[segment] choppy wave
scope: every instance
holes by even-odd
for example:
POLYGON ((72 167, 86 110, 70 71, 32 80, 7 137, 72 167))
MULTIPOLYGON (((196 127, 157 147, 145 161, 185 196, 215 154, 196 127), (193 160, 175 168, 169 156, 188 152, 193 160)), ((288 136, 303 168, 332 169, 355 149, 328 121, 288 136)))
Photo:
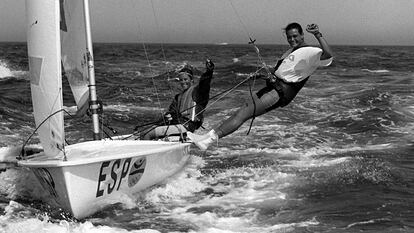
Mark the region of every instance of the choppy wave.
POLYGON ((0 78, 10 77, 14 76, 13 72, 8 68, 6 63, 0 60, 0 78))
POLYGON ((23 206, 15 202, 11 201, 6 208, 6 212, 4 216, 0 219, 0 223, 4 224, 7 223, 7 226, 4 228, 5 232, 23 232, 23 229, 30 229, 31 232, 62 232, 94 233, 92 232, 107 233, 160 233, 160 231, 150 229, 132 230, 126 230, 122 228, 117 227, 113 227, 101 225, 95 225, 91 222, 87 221, 79 223, 65 220, 62 220, 57 223, 52 222, 49 216, 45 215, 35 216, 28 216, 21 219, 17 219, 13 217, 13 213, 20 212, 28 208, 25 206, 23 206))
POLYGON ((14 70, 10 68, 9 68, 8 64, 4 61, 0 60, 0 79, 10 78, 14 77, 15 78, 23 78, 27 75, 27 71, 19 70, 14 70))

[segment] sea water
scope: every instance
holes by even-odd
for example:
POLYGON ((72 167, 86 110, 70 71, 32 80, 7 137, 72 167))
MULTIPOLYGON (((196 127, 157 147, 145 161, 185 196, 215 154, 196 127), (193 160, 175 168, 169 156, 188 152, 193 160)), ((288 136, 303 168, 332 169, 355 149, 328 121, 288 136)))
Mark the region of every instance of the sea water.
MULTIPOLYGON (((208 151, 202 152, 193 146, 191 159, 184 169, 160 184, 121 201, 83 220, 76 220, 68 214, 49 205, 50 200, 30 171, 20 168, 2 168, 0 175, 0 232, 258 232, 414 232, 414 95, 414 47, 360 46, 333 46, 335 60, 331 66, 317 70, 291 104, 254 119, 249 135, 250 121, 246 122, 239 130, 215 143, 208 151)), ((205 121, 198 133, 205 133, 232 113, 265 84, 259 80, 244 83, 229 93, 225 92, 241 82, 251 73, 263 66, 250 45, 193 45, 183 44, 165 45, 149 44, 144 52, 142 44, 95 44, 94 49, 98 95, 104 106, 103 120, 120 134, 131 133, 135 127, 151 123, 158 119, 167 108, 177 89, 174 79, 162 74, 188 63, 194 66, 196 76, 205 70, 205 59, 210 58, 215 64, 211 94, 212 98, 205 114, 205 121)), ((26 44, 21 43, 1 43, 0 48, 0 157, 12 156, 35 129, 32 111, 26 44)), ((70 144, 91 139, 90 118, 66 118, 66 140, 70 144)), ((288 47, 280 45, 258 45, 265 63, 271 66, 288 47)), ((69 88, 64 86, 64 105, 69 108, 74 105, 69 88)), ((36 134, 28 144, 38 145, 39 141, 36 134)))

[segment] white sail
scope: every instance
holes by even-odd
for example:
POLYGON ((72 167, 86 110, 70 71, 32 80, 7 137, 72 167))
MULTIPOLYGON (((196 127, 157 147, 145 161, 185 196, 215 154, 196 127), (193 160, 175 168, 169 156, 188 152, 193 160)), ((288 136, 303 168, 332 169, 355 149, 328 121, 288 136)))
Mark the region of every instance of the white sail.
POLYGON ((63 70, 63 74, 68 80, 76 103, 78 108, 78 114, 82 114, 88 107, 89 94, 88 83, 89 85, 86 57, 86 45, 87 45, 85 32, 84 9, 83 1, 77 0, 60 0, 60 7, 61 19, 60 23, 61 35, 61 51, 63 70))
POLYGON ((57 156, 62 150, 64 143, 64 127, 62 107, 62 90, 60 54, 61 48, 59 32, 60 28, 59 7, 59 2, 54 0, 26 0, 27 32, 27 37, 31 90, 35 122, 37 127, 39 127, 38 132, 42 146, 47 156, 57 156))

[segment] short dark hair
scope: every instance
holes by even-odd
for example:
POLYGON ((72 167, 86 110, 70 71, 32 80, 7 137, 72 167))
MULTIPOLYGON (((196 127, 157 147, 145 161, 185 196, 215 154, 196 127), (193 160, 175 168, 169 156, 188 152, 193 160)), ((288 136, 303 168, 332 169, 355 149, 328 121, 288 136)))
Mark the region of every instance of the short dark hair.
POLYGON ((286 32, 292 29, 297 29, 300 34, 303 35, 303 30, 300 24, 295 22, 291 23, 290 23, 285 27, 284 31, 285 29, 285 33, 288 33, 286 32))
POLYGON ((192 69, 186 66, 184 67, 180 70, 179 71, 178 73, 181 73, 182 72, 190 74, 192 76, 193 76, 193 72, 192 69))

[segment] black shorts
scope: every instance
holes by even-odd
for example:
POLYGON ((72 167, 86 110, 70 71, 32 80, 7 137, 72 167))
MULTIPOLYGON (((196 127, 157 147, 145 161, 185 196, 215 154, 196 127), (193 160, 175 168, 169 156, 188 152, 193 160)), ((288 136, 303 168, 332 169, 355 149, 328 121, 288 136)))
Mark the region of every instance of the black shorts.
POLYGON ((256 93, 257 97, 260 98, 266 93, 267 93, 275 89, 279 96, 279 101, 270 107, 265 110, 269 111, 279 107, 283 107, 289 104, 295 97, 300 90, 304 85, 308 79, 309 77, 297 83, 290 83, 286 82, 279 78, 274 82, 267 81, 267 85, 256 93))

